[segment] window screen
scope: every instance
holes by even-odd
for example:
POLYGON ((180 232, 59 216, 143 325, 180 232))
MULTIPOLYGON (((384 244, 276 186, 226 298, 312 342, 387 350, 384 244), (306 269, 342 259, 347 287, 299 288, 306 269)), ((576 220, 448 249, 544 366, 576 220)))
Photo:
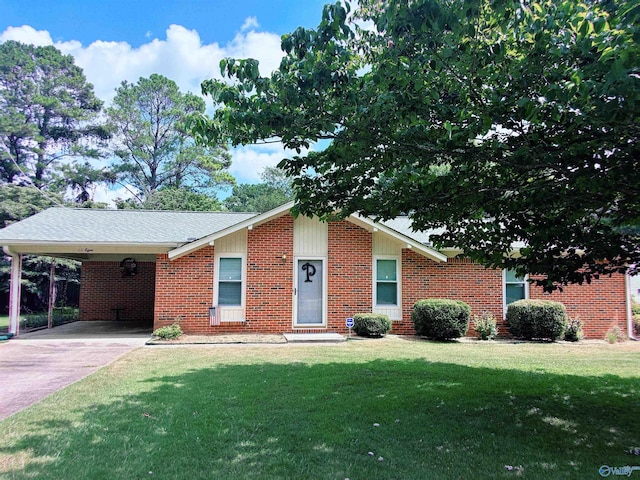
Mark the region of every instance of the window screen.
POLYGON ((526 298, 526 280, 522 277, 517 276, 515 270, 505 270, 505 304, 508 305, 513 302, 526 298))
POLYGON ((398 305, 397 262, 398 261, 391 259, 378 259, 376 262, 376 305, 398 305))
POLYGON ((218 305, 229 305, 240 306, 242 303, 242 258, 220 258, 219 262, 218 305))

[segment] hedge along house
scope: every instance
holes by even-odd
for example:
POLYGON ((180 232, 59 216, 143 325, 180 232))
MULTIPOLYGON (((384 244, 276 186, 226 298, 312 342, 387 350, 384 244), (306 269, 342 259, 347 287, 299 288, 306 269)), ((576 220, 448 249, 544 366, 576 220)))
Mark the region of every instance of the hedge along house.
POLYGON ((507 271, 486 269, 470 260, 456 257, 457 251, 438 251, 429 245, 427 233, 413 232, 407 217, 381 223, 354 214, 342 221, 326 223, 303 217, 293 218, 290 203, 263 214, 244 213, 66 209, 53 208, 0 230, 0 242, 13 260, 11 287, 11 330, 17 329, 19 297, 20 257, 24 253, 74 258, 81 261, 80 320, 148 321, 155 328, 179 322, 185 334, 347 332, 344 319, 357 313, 372 312, 388 314, 393 323, 392 334, 414 334, 410 317, 413 304, 422 298, 447 298, 467 301, 475 315, 487 310, 502 320, 507 304, 519 298, 549 298, 564 303, 571 317, 581 318, 587 338, 602 338, 613 325, 632 334, 628 277, 616 274, 582 286, 570 286, 550 296, 507 271))

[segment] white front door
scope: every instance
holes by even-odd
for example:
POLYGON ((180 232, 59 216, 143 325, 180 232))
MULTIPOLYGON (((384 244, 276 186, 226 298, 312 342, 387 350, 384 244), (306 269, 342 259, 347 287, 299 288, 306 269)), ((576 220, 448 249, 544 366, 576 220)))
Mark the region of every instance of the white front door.
POLYGON ((303 259, 297 258, 296 263, 295 295, 296 296, 294 325, 298 326, 323 326, 325 323, 325 271, 323 259, 303 259))

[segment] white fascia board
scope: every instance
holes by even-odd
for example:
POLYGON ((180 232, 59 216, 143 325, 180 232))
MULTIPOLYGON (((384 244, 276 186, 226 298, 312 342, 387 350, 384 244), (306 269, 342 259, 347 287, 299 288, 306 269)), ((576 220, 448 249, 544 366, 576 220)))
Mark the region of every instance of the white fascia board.
POLYGON ((189 243, 183 245, 168 252, 168 256, 169 260, 174 260, 206 246, 209 245, 217 239, 239 231, 245 228, 251 229, 255 226, 265 223, 273 219, 288 213, 294 205, 293 200, 272 210, 240 222, 230 227, 211 234, 189 243))
POLYGON ((376 222, 370 219, 356 214, 353 214, 346 219, 357 225, 372 230, 377 229, 377 231, 390 236, 405 244, 407 248, 410 248, 420 254, 437 262, 447 262, 448 257, 437 250, 427 246, 384 225, 376 222))
POLYGON ((174 242, 170 243, 136 243, 114 242, 36 242, 24 240, 12 240, 10 241, 0 241, 0 244, 7 246, 13 251, 17 253, 28 254, 76 254, 99 253, 147 253, 152 254, 165 253, 180 244, 174 242))

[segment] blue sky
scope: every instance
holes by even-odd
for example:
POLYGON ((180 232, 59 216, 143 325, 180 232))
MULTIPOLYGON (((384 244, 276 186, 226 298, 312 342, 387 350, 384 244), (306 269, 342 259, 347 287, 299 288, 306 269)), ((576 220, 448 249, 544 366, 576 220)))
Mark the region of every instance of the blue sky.
MULTIPOLYGON (((219 62, 223 57, 258 58, 262 75, 267 75, 277 67, 281 59, 280 36, 301 26, 313 28, 320 23, 323 5, 329 0, 155 0, 101 0, 0 0, 0 42, 14 40, 37 45, 54 45, 64 53, 72 55, 94 87, 97 95, 108 105, 121 81, 136 82, 139 78, 159 73, 177 82, 181 90, 200 94, 200 83, 207 78, 219 77, 219 62)), ((276 165, 287 154, 278 143, 263 147, 251 146, 239 148, 233 151, 231 172, 241 184, 257 182, 264 167, 276 165)), ((97 192, 96 200, 105 200, 127 194, 123 191, 97 192)))
POLYGON ((323 6, 329 0, 177 0, 169 1, 131 0, 127 1, 64 0, 0 0, 0 32, 9 26, 29 25, 37 30, 47 30, 54 41, 78 40, 85 45, 97 40, 114 41, 125 41, 136 48, 155 37, 163 37, 169 25, 176 24, 198 31, 204 43, 225 43, 232 40, 247 18, 255 16, 262 30, 282 34, 292 31, 298 26, 315 27, 319 23, 323 6))

